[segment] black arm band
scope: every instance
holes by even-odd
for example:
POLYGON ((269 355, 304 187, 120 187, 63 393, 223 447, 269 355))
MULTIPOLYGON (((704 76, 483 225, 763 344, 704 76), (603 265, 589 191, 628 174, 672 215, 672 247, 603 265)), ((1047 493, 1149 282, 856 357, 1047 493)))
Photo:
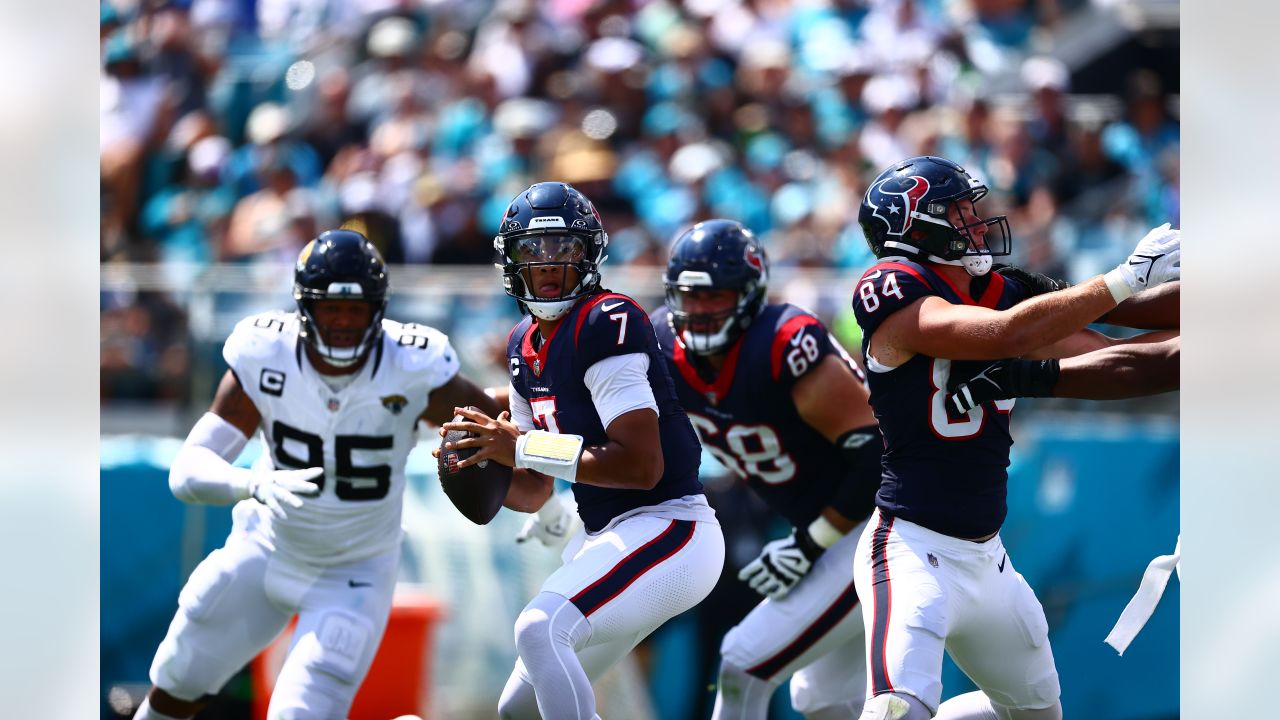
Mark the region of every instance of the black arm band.
POLYGON ((838 438, 837 445, 845 460, 845 472, 833 498, 829 504, 848 519, 857 521, 870 514, 874 506, 874 498, 881 481, 881 457, 884 447, 878 425, 869 425, 848 431, 838 438))
POLYGON ((1060 375, 1060 364, 1058 359, 1049 359, 1045 360, 1015 360, 1010 363, 1009 372, 1009 389, 1011 397, 1052 397, 1060 375))

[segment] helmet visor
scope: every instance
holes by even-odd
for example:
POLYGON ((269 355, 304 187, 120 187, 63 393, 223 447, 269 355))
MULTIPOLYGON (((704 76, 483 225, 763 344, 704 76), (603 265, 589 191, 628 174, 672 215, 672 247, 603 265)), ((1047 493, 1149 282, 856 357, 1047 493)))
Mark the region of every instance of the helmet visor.
POLYGON ((577 263, 586 259, 586 243, 581 237, 566 235, 535 235, 522 237, 509 242, 508 257, 515 263, 577 263))

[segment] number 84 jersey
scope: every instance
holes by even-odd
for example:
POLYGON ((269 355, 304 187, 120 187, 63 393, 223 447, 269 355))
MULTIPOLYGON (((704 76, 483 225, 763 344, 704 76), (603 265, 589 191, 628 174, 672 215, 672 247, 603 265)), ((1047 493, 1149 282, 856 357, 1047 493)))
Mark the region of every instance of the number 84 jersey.
MULTIPOLYGON (((725 355, 725 362, 711 381, 699 374, 700 359, 686 352, 669 323, 669 311, 664 305, 650 316, 679 397, 705 448, 722 464, 744 480, 772 508, 794 525, 803 527, 814 520, 834 498, 836 490, 849 471, 840 450, 805 422, 796 409, 791 393, 797 381, 813 369, 826 355, 837 354, 861 381, 858 367, 817 318, 793 304, 767 305, 725 355)), ((869 490, 860 518, 872 510, 872 494, 869 490)))
POLYGON ((240 322, 224 345, 223 356, 262 417, 258 433, 265 449, 254 466, 269 469, 324 467, 324 475, 314 481, 322 487, 318 498, 304 498, 302 508, 287 508, 288 518, 281 522, 254 500, 243 501, 234 511, 235 522, 263 535, 274 549, 316 565, 335 565, 374 556, 399 546, 406 459, 417 440, 417 420, 426 407, 429 393, 450 380, 459 370, 459 361, 446 336, 433 328, 384 320, 382 338, 355 376, 336 376, 346 384, 331 388, 306 358, 296 313, 273 312, 252 316, 240 322))

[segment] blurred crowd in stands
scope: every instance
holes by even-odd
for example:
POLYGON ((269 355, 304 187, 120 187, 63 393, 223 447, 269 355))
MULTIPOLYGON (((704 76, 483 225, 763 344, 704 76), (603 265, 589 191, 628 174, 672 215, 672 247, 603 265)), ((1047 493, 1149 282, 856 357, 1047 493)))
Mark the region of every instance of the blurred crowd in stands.
MULTIPOLYGON (((763 237, 774 266, 848 268, 851 279, 872 260, 855 218, 865 184, 892 161, 926 152, 955 159, 990 185, 986 214, 1008 213, 1015 237, 1013 262, 1077 281, 1115 262, 1148 227, 1167 221, 1179 225, 1177 90, 1150 69, 1129 63, 1115 68, 1117 92, 1107 97, 1073 94, 1071 68, 1053 56, 1055 33, 1081 13, 1118 4, 1110 0, 101 0, 101 255, 102 261, 183 264, 291 262, 307 239, 339 223, 364 231, 392 264, 486 264, 493 261, 491 241, 507 200, 536 180, 570 181, 597 203, 611 237, 610 263, 662 264, 668 240, 691 222, 714 215, 739 219, 763 237)), ((102 294, 103 398, 172 398, 180 394, 186 345, 181 308, 162 294, 102 294)))

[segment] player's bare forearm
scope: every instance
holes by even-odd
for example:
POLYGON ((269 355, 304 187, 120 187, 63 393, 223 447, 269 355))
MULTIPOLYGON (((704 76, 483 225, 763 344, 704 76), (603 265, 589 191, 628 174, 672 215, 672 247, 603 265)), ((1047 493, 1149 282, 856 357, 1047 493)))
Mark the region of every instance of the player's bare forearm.
POLYGON ((1117 305, 1105 281, 1100 276, 1066 290, 1039 295, 1002 311, 967 305, 954 305, 940 297, 928 297, 889 318, 872 339, 874 354, 881 359, 876 344, 883 339, 893 347, 916 353, 956 360, 989 360, 1022 356, 1039 348, 1057 342, 1082 329, 1103 313, 1117 305))
POLYGON ((551 495, 554 489, 554 479, 536 471, 522 468, 513 470, 511 484, 503 504, 507 508, 520 512, 532 513, 538 511, 551 495))
POLYGON ((606 431, 610 440, 604 444, 585 447, 578 464, 576 482, 617 489, 651 489, 658 483, 664 471, 664 467, 657 413, 650 409, 628 411, 612 421, 606 431))
POLYGON ((821 515, 829 521, 836 529, 845 534, 847 534, 857 525, 857 521, 849 519, 833 507, 827 506, 822 511, 821 515))
POLYGON ((1180 354, 1180 336, 1153 342, 1128 342, 1083 355, 1065 359, 1060 362, 1060 376, 1052 394, 1057 397, 1105 400, 1138 397, 1176 390, 1179 386, 1180 354))
POLYGON ((1180 327, 1180 281, 1172 281, 1162 285, 1146 290, 1131 297, 1101 317, 1097 321, 1119 326, 1143 329, 1175 329, 1180 327))

